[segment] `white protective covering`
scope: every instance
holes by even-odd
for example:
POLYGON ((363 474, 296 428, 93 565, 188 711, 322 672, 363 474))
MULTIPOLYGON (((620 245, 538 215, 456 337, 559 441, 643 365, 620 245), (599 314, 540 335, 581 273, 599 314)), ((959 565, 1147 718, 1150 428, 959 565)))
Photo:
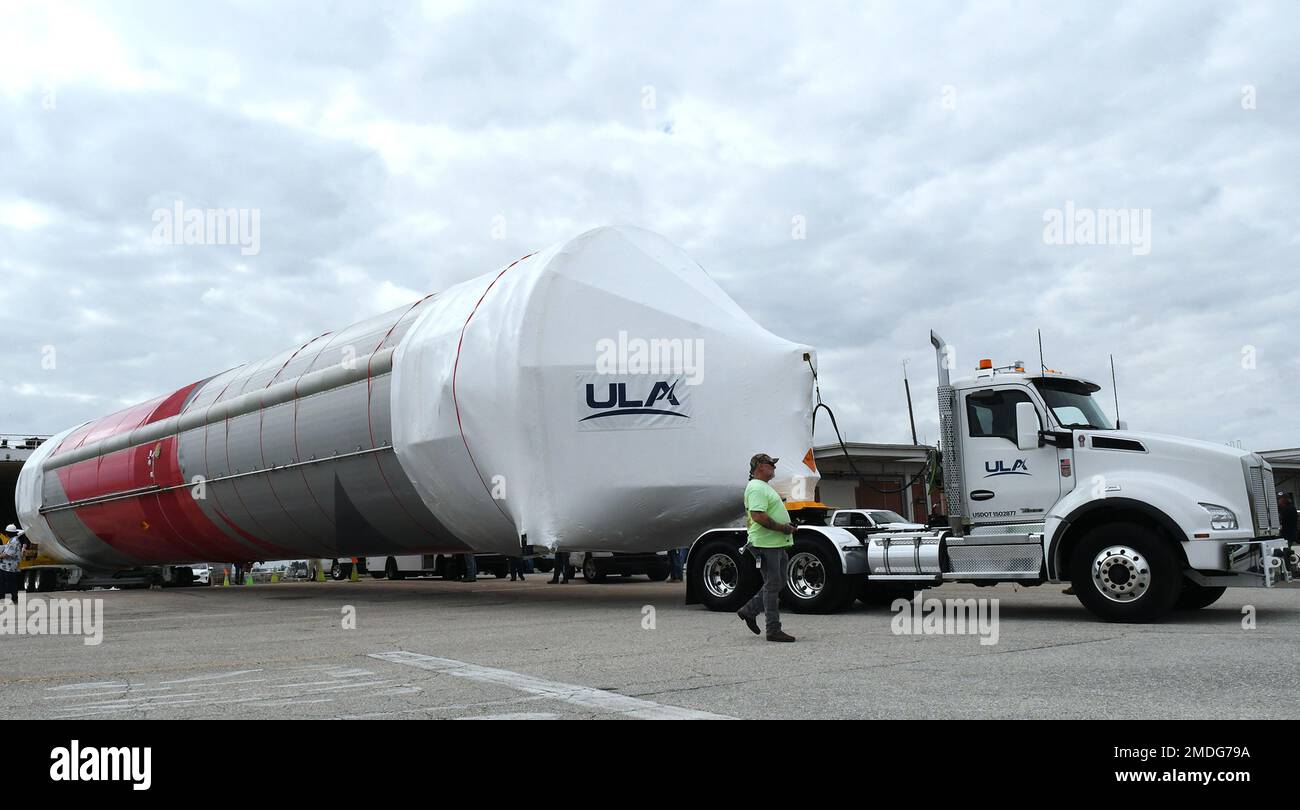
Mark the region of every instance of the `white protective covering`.
POLYGON ((529 545, 572 550, 648 551, 688 545, 702 530, 739 518, 750 456, 758 451, 781 457, 774 486, 785 495, 811 500, 818 477, 803 461, 810 454, 813 381, 808 361, 813 349, 775 337, 753 321, 684 252, 660 236, 637 228, 595 228, 497 272, 459 284, 439 295, 398 346, 394 361, 392 409, 396 455, 427 505, 449 529, 481 551, 518 552, 521 534, 529 545))
POLYGON ((81 428, 85 422, 53 436, 42 443, 28 458, 20 471, 15 490, 15 502, 21 527, 26 531, 28 539, 38 547, 42 556, 49 557, 71 563, 86 565, 86 561, 82 560, 62 545, 44 517, 39 513, 43 502, 42 488, 44 475, 42 466, 46 458, 54 452, 68 435, 81 428))

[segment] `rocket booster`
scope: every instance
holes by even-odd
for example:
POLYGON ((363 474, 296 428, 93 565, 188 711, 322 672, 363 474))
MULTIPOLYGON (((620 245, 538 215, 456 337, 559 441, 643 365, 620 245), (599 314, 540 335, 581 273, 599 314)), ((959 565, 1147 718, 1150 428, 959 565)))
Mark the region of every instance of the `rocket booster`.
POLYGON ((757 325, 684 252, 656 234, 633 228, 598 228, 437 294, 58 434, 33 453, 20 472, 16 498, 20 520, 46 557, 95 569, 196 562, 448 552, 519 554, 524 546, 565 550, 648 551, 688 545, 705 529, 740 517, 749 456, 760 451, 781 457, 774 486, 794 499, 811 500, 818 479, 811 451, 813 349, 777 338, 757 325))

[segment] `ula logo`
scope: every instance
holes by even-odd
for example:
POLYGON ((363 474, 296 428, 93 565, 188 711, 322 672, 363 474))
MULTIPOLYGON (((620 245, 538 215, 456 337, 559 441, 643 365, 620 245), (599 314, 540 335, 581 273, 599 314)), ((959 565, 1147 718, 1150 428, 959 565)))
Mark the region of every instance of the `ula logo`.
POLYGON ((577 372, 574 400, 576 429, 583 431, 662 429, 688 428, 692 425, 694 392, 701 387, 692 385, 688 377, 675 375, 613 374, 577 372))
POLYGON ((985 461, 986 477, 993 477, 1003 475, 1032 475, 1027 469, 1027 465, 1025 459, 1016 459, 1009 469, 1005 466, 1006 462, 999 460, 995 462, 985 461))
POLYGON ((55 747, 51 752, 52 765, 49 772, 51 781, 115 781, 132 782, 132 790, 148 790, 151 785, 151 747, 115 747, 97 748, 92 746, 81 748, 78 740, 73 739, 68 747, 55 747))
POLYGON ((585 384, 586 407, 600 411, 585 417, 581 421, 624 415, 662 415, 689 419, 688 414, 668 409, 668 406, 680 407, 681 403, 676 394, 677 380, 670 383, 661 380, 655 382, 644 401, 632 398, 628 392, 629 382, 607 383, 599 394, 598 384, 590 383, 585 384))

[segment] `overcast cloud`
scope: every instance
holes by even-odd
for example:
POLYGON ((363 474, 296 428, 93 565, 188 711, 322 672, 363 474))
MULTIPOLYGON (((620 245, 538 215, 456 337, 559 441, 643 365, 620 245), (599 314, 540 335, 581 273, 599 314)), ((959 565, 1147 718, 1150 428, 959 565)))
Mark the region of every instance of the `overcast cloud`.
POLYGON ((983 358, 1036 363, 1036 329, 1042 328, 1048 365, 1103 381, 1110 410, 1108 353, 1116 355, 1123 415, 1135 427, 1264 449, 1300 446, 1297 257, 1300 228, 1300 12, 1293 3, 819 3, 459 3, 13 4, 0 5, 0 432, 52 433, 476 276, 600 223, 646 226, 685 247, 754 318, 774 333, 818 347, 824 394, 852 441, 909 441, 900 363, 908 357, 919 433, 932 443, 937 435, 930 328, 954 343, 961 371, 983 358), (179 200, 191 208, 251 208, 260 211, 260 253, 244 256, 238 245, 156 245, 152 215, 179 200), (1150 211, 1149 242, 1114 245, 1044 244, 1045 212, 1072 207, 1150 211))

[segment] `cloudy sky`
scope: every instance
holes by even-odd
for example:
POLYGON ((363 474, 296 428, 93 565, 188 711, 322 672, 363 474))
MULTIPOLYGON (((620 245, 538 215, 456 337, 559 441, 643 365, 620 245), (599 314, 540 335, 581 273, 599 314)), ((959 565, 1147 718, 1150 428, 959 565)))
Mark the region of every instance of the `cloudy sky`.
POLYGON ((0 433, 52 433, 483 273, 595 225, 624 222, 656 230, 686 248, 745 309, 772 332, 819 348, 824 394, 853 441, 909 441, 901 368, 908 358, 921 438, 936 439, 932 327, 955 345, 960 370, 984 358, 1036 361, 1035 329, 1042 328, 1048 365, 1104 381, 1110 408, 1108 354, 1116 355, 1123 415, 1133 426, 1263 449, 1300 446, 1300 274, 1300 11, 1293 3, 782 3, 179 3, 27 4, 0 5, 0 433), (153 212, 183 206, 257 209, 260 251, 246 256, 239 245, 159 245, 153 212), (1136 211, 1130 232, 1046 231, 1067 209, 1081 224, 1096 211, 1136 211))

